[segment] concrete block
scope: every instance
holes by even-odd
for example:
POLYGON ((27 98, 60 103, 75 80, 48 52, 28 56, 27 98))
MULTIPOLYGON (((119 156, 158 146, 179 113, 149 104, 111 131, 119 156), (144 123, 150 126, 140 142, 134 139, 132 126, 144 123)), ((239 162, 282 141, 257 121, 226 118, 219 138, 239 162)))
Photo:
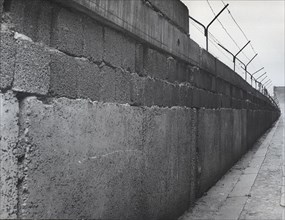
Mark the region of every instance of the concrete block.
POLYGON ((145 75, 144 70, 143 72, 144 58, 144 48, 143 44, 137 43, 136 42, 135 51, 135 72, 139 74, 140 75, 145 75))
POLYGON ((238 99, 244 99, 243 94, 243 90, 242 90, 239 88, 235 86, 232 86, 231 89, 231 96, 238 99))
POLYGON ((25 9, 25 4, 27 1, 18 0, 15 0, 11 1, 11 6, 10 4, 9 11, 10 17, 8 22, 11 23, 11 28, 12 28, 16 31, 20 33, 25 33, 24 27, 25 9))
POLYGON ((130 72, 134 72, 135 70, 135 66, 136 60, 135 62, 136 49, 136 45, 134 41, 132 39, 128 38, 124 38, 124 47, 122 51, 122 67, 126 70, 130 72))
POLYGON ((135 71, 135 66, 136 60, 135 62, 136 54, 136 46, 135 42, 134 42, 126 36, 116 31, 109 28, 105 28, 104 37, 104 55, 103 57, 104 61, 114 66, 115 67, 122 67, 127 70, 131 72, 135 71))
POLYGON ((193 89, 187 85, 183 85, 179 86, 179 106, 193 107, 192 106, 193 93, 193 89))
POLYGON ((219 93, 229 96, 231 96, 231 84, 224 80, 220 78, 216 78, 216 91, 219 93))
POLYGON ((17 213, 18 193, 17 188, 20 182, 18 179, 19 176, 17 171, 18 167, 18 159, 15 154, 15 151, 17 147, 18 138, 19 134, 18 117, 19 113, 19 105, 18 101, 13 92, 9 91, 5 93, 0 93, 0 152, 1 150, 0 157, 0 192, 1 196, 0 209, 0 219, 13 219, 17 218, 17 213))
POLYGON ((247 120, 247 110, 243 109, 241 111, 241 128, 242 126, 241 131, 241 145, 244 153, 245 152, 247 151, 247 134, 248 136, 247 125, 248 121, 247 120))
POLYGON ((168 57, 167 60, 167 71, 166 71, 168 75, 166 79, 168 80, 166 81, 173 82, 177 81, 177 60, 172 57, 168 57))
POLYGON ((157 79, 165 79, 168 77, 167 70, 168 65, 167 60, 167 56, 155 50, 148 48, 144 51, 144 65, 143 65, 146 75, 150 76, 157 79))
POLYGON ((179 87, 173 84, 165 82, 165 81, 158 80, 154 80, 150 78, 140 77, 136 74, 132 74, 131 87, 131 101, 132 105, 139 106, 152 106, 171 107, 176 105, 180 105, 179 102, 179 95, 178 91, 179 87))
POLYGON ((211 91, 216 93, 217 87, 217 82, 216 84, 217 77, 212 77, 211 82, 212 80, 211 89, 210 88, 211 91))
POLYGON ((53 23, 53 27, 51 39, 51 46, 56 48, 64 52, 77 56, 83 56, 83 41, 84 37, 83 30, 82 16, 65 8, 54 8, 53 18, 54 22, 53 23))
POLYGON ((163 106, 168 107, 169 107, 173 106, 172 99, 173 90, 175 89, 175 85, 170 83, 164 82, 163 85, 163 89, 162 87, 163 93, 162 91, 162 96, 163 102, 162 100, 163 106))
POLYGON ((96 21, 91 19, 86 16, 83 20, 83 37, 84 35, 83 44, 83 55, 93 60, 98 62, 103 60, 103 54, 104 50, 103 45, 103 27, 96 22, 96 21))
POLYGON ((221 106, 221 102, 218 94, 215 94, 202 89, 193 88, 193 99, 192 103, 193 107, 202 108, 200 107, 209 108, 220 108, 221 106))
POLYGON ((100 71, 100 78, 101 76, 100 83, 100 90, 99 95, 100 93, 100 101, 107 102, 115 102, 116 98, 116 81, 115 70, 109 67, 105 66, 100 71))
POLYGON ((99 67, 96 65, 87 61, 83 61, 78 59, 78 60, 74 61, 78 63, 78 69, 80 69, 80 74, 77 74, 77 97, 80 98, 88 98, 94 101, 99 101, 100 99, 101 80, 99 67))
POLYGON ((155 80, 151 78, 146 78, 145 82, 144 93, 144 102, 143 102, 145 106, 151 106, 155 105, 155 101, 154 96, 156 90, 155 85, 155 80))
POLYGON ((71 57, 59 52, 51 52, 51 56, 50 71, 51 71, 50 78, 50 88, 49 93, 52 95, 59 96, 63 96, 72 98, 76 98, 77 94, 77 77, 80 72, 80 69, 76 61, 73 57, 71 57))
POLYGON ((170 0, 166 2, 162 2, 158 0, 149 0, 150 3, 160 11, 169 19, 173 22, 179 27, 182 28, 185 33, 188 33, 189 31, 189 17, 188 19, 189 14, 188 9, 181 1, 171 0, 170 0))
POLYGON ((23 32, 19 32, 28 36, 33 39, 36 39, 37 37, 38 21, 37 17, 38 19, 40 15, 40 6, 42 3, 41 1, 35 0, 27 0, 29 1, 24 1, 24 7, 23 28, 23 32))
POLYGON ((146 202, 142 184, 146 181, 144 173, 145 156, 143 152, 142 126, 143 122, 143 109, 124 105, 106 104, 84 100, 70 100, 63 98, 52 100, 47 106, 33 97, 29 97, 23 101, 22 112, 23 122, 22 127, 28 131, 23 134, 31 148, 26 152, 23 164, 25 194, 20 190, 19 195, 19 208, 20 218, 85 218, 94 219, 98 218, 107 219, 121 218, 126 219, 145 219, 146 211, 145 212, 146 202))
POLYGON ((168 76, 166 79, 167 81, 172 82, 190 82, 190 84, 193 80, 193 72, 197 71, 198 69, 194 67, 171 57, 168 57, 167 60, 167 71, 168 76))
POLYGON ((200 53, 201 48, 200 47, 196 42, 189 38, 187 42, 188 46, 187 55, 189 56, 189 60, 192 65, 194 65, 198 66, 200 63, 200 55, 201 51, 200 53))
POLYGON ((232 69, 220 61, 221 60, 216 59, 216 73, 217 77, 218 77, 230 83, 230 84, 237 85, 235 78, 235 75, 237 75, 232 69))
POLYGON ((48 92, 50 80, 50 66, 49 68, 50 60, 50 56, 47 50, 43 47, 39 45, 27 41, 23 41, 19 40, 21 41, 17 41, 17 51, 15 63, 15 72, 13 86, 14 91, 31 93, 43 95, 47 94, 48 92))
POLYGON ((188 74, 187 81, 193 85, 194 85, 194 81, 195 77, 194 76, 200 72, 200 68, 198 66, 188 65, 188 74))
POLYGON ((200 67, 210 73, 214 75, 216 74, 216 58, 211 54, 205 50, 203 49, 201 49, 201 56, 200 67))
MULTIPOLYGON (((233 151, 234 142, 233 144, 234 135, 238 135, 239 131, 235 131, 233 128, 233 110, 231 109, 221 109, 220 112, 221 117, 220 118, 220 122, 219 126, 220 130, 220 153, 219 151, 220 158, 219 163, 220 167, 219 172, 219 176, 221 176, 227 172, 232 166, 236 161, 235 160, 234 149, 233 151)), ((239 153, 237 153, 238 155, 239 157, 239 153)))
POLYGON ((189 182, 195 181, 195 176, 190 168, 195 168, 195 149, 193 143, 195 143, 195 136, 192 131, 195 114, 194 110, 176 107, 178 108, 165 109, 153 108, 147 111, 144 120, 147 128, 145 135, 145 151, 146 155, 145 180, 145 193, 152 196, 146 197, 148 205, 147 212, 152 219, 174 219, 181 214, 186 207, 186 204, 190 204, 190 195, 194 193, 189 186, 189 182))
POLYGON ((159 107, 166 106, 166 103, 164 101, 165 92, 164 92, 165 90, 164 89, 168 90, 167 89, 166 87, 168 86, 167 83, 164 82, 160 80, 154 80, 153 87, 154 92, 153 95, 153 99, 154 105, 159 106, 159 107))
MULTIPOLYGON (((38 20, 37 27, 37 36, 36 41, 39 42, 49 45, 51 44, 50 39, 51 39, 52 23, 53 14, 53 10, 55 6, 52 2, 48 1, 41 1, 40 4, 40 9, 39 7, 40 12, 36 20, 38 20)), ((37 1, 39 0, 34 0, 37 1)))
POLYGON ((131 80, 130 87, 131 85, 131 90, 130 94, 131 94, 130 100, 130 104, 134 106, 142 106, 144 102, 144 91, 146 78, 138 76, 138 75, 134 73, 132 74, 131 75, 131 80))
MULTIPOLYGON (((209 92, 207 93, 209 94, 204 94, 208 97, 209 101, 208 105, 206 107, 210 108, 217 109, 221 108, 221 102, 220 95, 215 93, 209 92)), ((206 101, 206 98, 205 99, 206 101)))
POLYGON ((203 106, 202 100, 203 101, 201 96, 203 95, 199 95, 203 92, 201 89, 198 89, 194 87, 193 90, 193 98, 192 103, 193 107, 194 107, 198 108, 203 106))
POLYGON ((19 209, 21 218, 74 218, 78 217, 91 218, 154 219, 170 216, 176 218, 181 215, 192 201, 190 201, 195 192, 195 186, 188 187, 195 181, 196 158, 195 147, 196 133, 193 129, 196 122, 196 114, 195 110, 180 108, 165 109, 155 108, 144 109, 125 105, 111 104, 106 104, 84 100, 69 100, 65 98, 51 100, 49 104, 44 104, 33 96, 23 100, 21 125, 26 131, 21 134, 26 141, 31 147, 26 151, 22 169, 25 170, 23 185, 26 193, 19 192, 19 209))
POLYGON ((15 61, 16 52, 15 41, 13 37, 13 34, 8 32, 2 32, 1 30, 0 35, 0 48, 1 46, 0 55, 0 89, 6 89, 10 87, 12 83, 14 75, 14 71, 15 61))
POLYGON ((52 11, 53 5, 51 2, 47 1, 30 0, 26 1, 16 0, 12 0, 9 9, 9 13, 11 20, 12 25, 14 30, 18 32, 26 35, 32 39, 37 42, 41 42, 49 45, 50 41, 50 36, 52 16, 52 11))
POLYGON ((176 78, 178 82, 187 82, 189 77, 188 72, 188 67, 186 63, 181 62, 177 62, 176 67, 176 78))
POLYGON ((187 62, 190 60, 189 55, 195 55, 193 50, 187 50, 192 46, 189 46, 189 38, 186 34, 155 11, 144 2, 138 1, 97 1, 96 3, 92 2, 83 2, 75 0, 65 1, 57 1, 68 7, 74 7, 75 3, 78 9, 94 18, 100 19, 105 22, 114 24, 120 28, 124 32, 129 32, 138 38, 154 47, 159 48, 170 53, 171 53, 187 62), (180 44, 177 43, 179 38, 180 44))
POLYGON ((2 22, 2 18, 3 8, 3 4, 4 0, 0 0, 0 22, 2 22))
POLYGON ((179 94, 179 85, 174 85, 172 88, 171 102, 171 106, 179 106, 180 99, 179 94))
POLYGON ((130 73, 124 70, 120 69, 116 69, 116 91, 116 102, 119 103, 125 104, 126 103, 130 103, 131 96, 130 91, 131 93, 131 77, 130 73))
POLYGON ((109 67, 106 66, 101 69, 100 74, 100 101, 108 102, 125 103, 130 103, 131 97, 131 76, 128 72, 124 71, 121 69, 113 69, 109 67))
POLYGON ((221 108, 231 108, 232 107, 231 102, 231 97, 229 96, 219 94, 221 95, 219 95, 221 102, 221 108))
POLYGON ((203 70, 199 70, 201 71, 197 71, 193 72, 193 82, 196 87, 204 89, 210 91, 212 91, 212 86, 213 76, 207 72, 203 70))
POLYGON ((199 109, 198 114, 198 133, 197 140, 198 158, 198 162, 201 170, 198 174, 199 180, 198 178, 198 183, 197 196, 200 196, 206 191, 219 179, 220 175, 221 146, 220 143, 220 125, 220 120, 221 115, 219 110, 199 109))
POLYGON ((234 98, 231 98, 231 105, 233 106, 230 106, 234 109, 243 109, 244 107, 243 100, 238 99, 234 98))
POLYGON ((246 145, 243 144, 243 130, 242 110, 233 110, 233 134, 232 147, 233 155, 232 159, 233 163, 239 159, 245 152, 246 154, 246 145))

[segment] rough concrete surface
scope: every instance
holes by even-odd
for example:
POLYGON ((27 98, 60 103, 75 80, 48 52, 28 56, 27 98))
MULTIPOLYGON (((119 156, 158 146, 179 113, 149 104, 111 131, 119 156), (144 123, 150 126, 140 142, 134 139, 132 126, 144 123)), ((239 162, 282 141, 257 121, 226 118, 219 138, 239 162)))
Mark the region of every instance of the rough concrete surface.
POLYGON ((21 127, 24 131, 22 145, 30 147, 23 161, 24 178, 22 186, 26 193, 19 191, 23 201, 19 204, 19 217, 32 218, 91 218, 148 219, 171 219, 179 216, 191 202, 194 197, 195 187, 194 183, 195 173, 195 110, 178 108, 168 109, 131 107, 127 105, 106 104, 81 100, 56 99, 46 104, 32 97, 24 99, 21 110, 21 127))
POLYGON ((83 29, 82 16, 79 14, 71 12, 69 9, 57 7, 54 10, 56 14, 54 18, 55 20, 53 25, 54 27, 52 34, 51 41, 51 46, 52 46, 60 50, 74 55, 81 56, 83 55, 83 29))
MULTIPOLYGON (((72 58, 83 58, 102 66, 103 58, 109 65, 118 67, 130 72, 136 71, 141 76, 150 76, 155 78, 155 80, 163 80, 173 83, 189 83, 200 89, 210 91, 217 94, 206 93, 202 91, 198 91, 199 100, 194 107, 199 107, 216 108, 220 107, 221 100, 219 100, 220 93, 231 96, 230 89, 238 100, 233 101, 231 106, 226 97, 221 97, 223 101, 222 107, 246 108, 247 104, 244 103, 248 93, 252 94, 256 97, 255 104, 259 104, 259 108, 266 105, 266 108, 270 108, 270 105, 260 102, 259 100, 270 101, 262 95, 256 90, 252 88, 239 76, 211 55, 198 47, 192 50, 191 45, 185 46, 189 57, 194 56, 197 61, 191 64, 178 59, 172 53, 170 54, 156 48, 152 48, 148 41, 142 41, 138 38, 133 38, 125 32, 116 30, 106 24, 98 18, 94 19, 88 16, 70 8, 64 8, 63 6, 51 1, 47 1, 29 0, 25 1, 17 0, 12 0, 10 7, 6 7, 5 16, 2 26, 10 27, 10 31, 16 31, 27 36, 34 41, 35 45, 32 47, 38 47, 37 43, 41 43, 43 47, 38 49, 46 50, 50 46, 58 49, 71 57, 64 60, 74 62, 72 58), (222 80, 217 80, 216 76, 222 79, 224 84, 218 83, 222 80), (211 97, 207 101, 207 95, 211 97)), ((9 54, 4 50, 2 58, 2 65, 5 70, 1 75, 2 81, 2 89, 8 89, 13 79, 13 65, 14 53, 10 53, 13 49, 9 42, 3 38, 5 43, 9 47, 9 54)), ((72 82, 70 87, 64 82, 65 85, 59 87, 68 89, 65 91, 51 91, 55 94, 75 98, 77 93, 72 82)), ((137 4, 130 5, 127 1, 124 6, 143 10, 145 6, 141 8, 137 5, 141 1, 133 1, 137 4)), ((122 2, 119 2, 108 5, 118 12, 122 9, 114 7, 117 6, 122 7, 122 2)), ((89 93, 91 99, 96 100, 97 95, 89 93)), ((148 13, 147 11, 152 9, 148 7, 143 13, 148 13)), ((55 83, 55 89, 58 84, 52 80, 52 84, 55 83)), ((153 11, 149 11, 150 15, 157 12, 153 11)), ((160 106, 162 103, 153 103, 160 106)), ((127 17, 133 18, 129 13, 127 17)), ((40 90, 40 95, 44 92, 40 90)), ((79 96, 82 97, 81 90, 79 96)), ((164 39, 163 35, 160 39, 164 39)))
POLYGON ((185 33, 188 33, 189 31, 189 22, 188 18, 189 14, 188 9, 180 0, 170 0, 166 2, 165 1, 163 2, 159 0, 148 0, 151 4, 159 10, 167 17, 173 22, 185 31, 185 33))
MULTIPOLYGON (((77 76, 79 73, 79 67, 76 61, 73 57, 67 56, 64 54, 57 51, 53 52, 55 53, 51 53, 51 60, 50 69, 51 73, 50 78, 50 92, 52 95, 63 96, 72 98, 76 98, 77 94, 77 76)), ((85 68, 82 69, 85 70, 85 68)))
POLYGON ((0 0, 0 23, 2 19, 3 5, 3 1, 5 0, 0 0))
POLYGON ((135 55, 136 49, 135 42, 132 40, 127 36, 114 30, 109 28, 105 28, 104 37, 104 61, 116 67, 123 67, 131 72, 135 71, 135 60, 136 56, 135 55))
POLYGON ((102 61, 103 59, 104 48, 103 35, 103 27, 99 23, 94 20, 90 18, 86 18, 83 22, 83 40, 84 38, 83 45, 83 53, 85 57, 91 58, 91 60, 96 61, 102 61))
POLYGON ((16 50, 15 41, 13 37, 13 33, 7 32, 2 31, 2 27, 1 26, 0 37, 0 89, 6 89, 10 87, 11 87, 14 75, 14 67, 16 50))
POLYGON ((50 55, 46 49, 39 45, 32 43, 28 41, 17 41, 17 50, 15 62, 15 69, 13 87, 14 91, 31 93, 43 95, 47 94, 49 89, 50 77, 50 55))
POLYGON ((0 219, 13 218, 17 218, 17 200, 18 195, 17 188, 18 184, 17 161, 16 155, 19 129, 18 124, 19 104, 13 92, 9 91, 5 93, 0 93, 0 165, 0 171, 1 175, 0 182, 0 219))
POLYGON ((197 49, 200 50, 199 46, 188 37, 185 33, 181 31, 174 25, 169 22, 150 7, 148 7, 143 1, 100 1, 96 3, 88 1, 79 1, 76 0, 72 1, 61 2, 63 3, 76 8, 91 16, 98 18, 98 14, 104 22, 110 22, 125 32, 125 31, 130 32, 139 38, 150 43, 154 46, 158 47, 179 57, 186 61, 192 61, 195 63, 199 63, 198 57, 195 53, 197 49), (189 58, 189 51, 193 51, 193 54, 191 53, 189 58), (161 27, 161 30, 158 30, 157 27, 161 27), (141 13, 137 13, 138 10, 141 13), (136 2, 136 4, 132 3, 136 2))

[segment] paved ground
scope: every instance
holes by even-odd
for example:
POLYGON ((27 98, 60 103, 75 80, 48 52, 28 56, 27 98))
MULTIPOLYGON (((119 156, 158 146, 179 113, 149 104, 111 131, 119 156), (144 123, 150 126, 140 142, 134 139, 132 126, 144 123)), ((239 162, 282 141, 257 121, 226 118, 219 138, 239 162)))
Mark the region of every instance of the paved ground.
POLYGON ((285 206, 284 202, 285 190, 285 161, 284 156, 285 152, 284 133, 285 119, 284 114, 267 133, 261 137, 252 150, 245 155, 217 184, 208 191, 206 195, 199 199, 196 203, 196 206, 179 218, 179 220, 206 219, 285 219, 285 206))

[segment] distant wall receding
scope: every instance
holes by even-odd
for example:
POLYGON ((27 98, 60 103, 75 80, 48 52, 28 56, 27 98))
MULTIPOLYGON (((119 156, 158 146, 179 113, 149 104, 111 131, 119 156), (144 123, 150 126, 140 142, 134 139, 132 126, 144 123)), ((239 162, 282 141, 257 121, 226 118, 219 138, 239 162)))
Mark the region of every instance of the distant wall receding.
POLYGON ((0 38, 0 111, 1 145, 0 218, 77 218, 110 219, 176 219, 220 178, 254 143, 279 117, 280 111, 269 98, 253 88, 232 70, 188 38, 188 10, 179 0, 163 2, 159 0, 99 0, 95 1, 81 0, 0 0, 0 10, 2 14, 0 38))

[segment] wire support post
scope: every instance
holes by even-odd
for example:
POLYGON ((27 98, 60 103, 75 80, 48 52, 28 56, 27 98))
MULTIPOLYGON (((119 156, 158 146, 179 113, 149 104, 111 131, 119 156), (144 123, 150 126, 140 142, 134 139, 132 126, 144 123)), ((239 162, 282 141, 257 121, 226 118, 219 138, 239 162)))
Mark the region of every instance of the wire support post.
MULTIPOLYGON (((248 74, 247 69, 248 65, 256 58, 258 54, 256 53, 244 67, 245 71, 245 80, 247 80, 247 72, 248 74)), ((252 86, 252 82, 253 78, 252 80, 252 74, 251 77, 251 84, 252 86)))
POLYGON ((236 62, 237 57, 240 53, 240 52, 251 42, 249 41, 235 54, 233 58, 234 66, 234 70, 235 72, 236 62))
POLYGON ((189 15, 189 18, 196 22, 198 24, 203 27, 204 31, 204 35, 206 38, 206 49, 208 52, 208 44, 209 38, 208 40, 209 36, 208 38, 209 32, 209 28, 211 25, 218 17, 229 5, 230 4, 226 4, 220 12, 212 19, 210 23, 206 26, 200 22, 189 15))
POLYGON ((254 75, 258 73, 259 72, 265 68, 263 67, 253 73, 252 75, 254 75))

